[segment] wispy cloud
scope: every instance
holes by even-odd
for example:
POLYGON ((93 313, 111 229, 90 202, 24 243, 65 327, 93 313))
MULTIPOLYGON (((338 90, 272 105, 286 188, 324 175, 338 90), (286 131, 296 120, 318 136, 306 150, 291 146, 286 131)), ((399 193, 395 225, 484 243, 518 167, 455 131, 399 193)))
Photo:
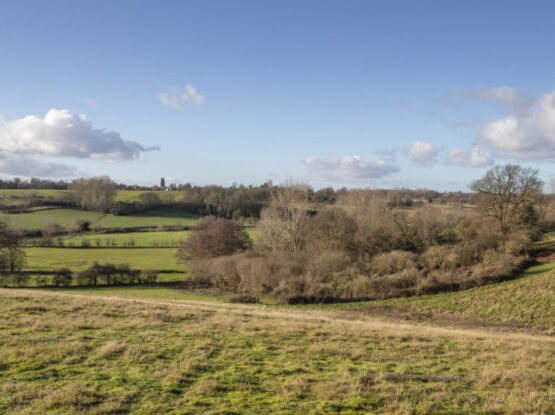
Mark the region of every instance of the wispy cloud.
POLYGON ((399 167, 391 160, 374 160, 356 155, 338 158, 334 157, 329 158, 315 157, 308 157, 303 162, 308 168, 310 177, 319 180, 327 180, 340 182, 353 181, 357 181, 367 179, 376 179, 400 171, 399 167))
POLYGON ((490 104, 497 104, 516 112, 523 113, 525 112, 534 105, 535 99, 532 95, 522 92, 508 86, 499 86, 501 87, 487 88, 483 88, 475 90, 468 89, 464 90, 454 90, 445 96, 440 100, 445 104, 452 104, 457 102, 462 99, 471 99, 490 104))
POLYGON ((97 102, 94 98, 88 97, 83 97, 79 100, 89 106, 90 108, 95 109, 97 108, 97 102))
POLYGON ((157 96, 158 100, 162 102, 165 105, 177 110, 184 110, 187 104, 197 104, 195 105, 203 104, 205 101, 204 97, 190 84, 184 87, 170 87, 167 91, 159 93, 157 96))
POLYGON ((446 157, 446 162, 449 164, 457 164, 464 167, 482 167, 493 164, 493 160, 490 156, 488 151, 476 146, 469 150, 454 150, 448 153, 446 157))

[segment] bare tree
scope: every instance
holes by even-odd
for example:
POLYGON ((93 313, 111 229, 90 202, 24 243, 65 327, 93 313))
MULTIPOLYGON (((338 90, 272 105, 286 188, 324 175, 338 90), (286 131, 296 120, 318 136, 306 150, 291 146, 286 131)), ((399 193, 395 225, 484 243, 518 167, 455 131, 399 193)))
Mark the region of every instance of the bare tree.
POLYGON ((248 248, 250 244, 250 239, 248 234, 243 230, 242 226, 231 220, 211 216, 203 218, 199 221, 191 236, 187 240, 181 244, 176 253, 176 257, 178 261, 183 263, 191 259, 212 258, 226 255, 230 255, 248 248))
POLYGON ((84 209, 89 210, 106 213, 110 211, 114 204, 117 193, 117 184, 107 176, 102 176, 100 177, 85 179, 80 179, 73 182, 71 186, 72 195, 73 199, 78 206, 84 209))
POLYGON ((543 183, 538 177, 538 171, 530 168, 524 168, 518 165, 508 164, 504 166, 496 166, 487 171, 485 175, 480 179, 472 182, 470 188, 481 196, 481 201, 480 205, 485 215, 493 217, 498 220, 502 233, 507 234, 518 220, 520 215, 525 208, 532 207, 542 199, 542 191, 543 183))
POLYGON ((271 250, 276 249, 290 252, 295 255, 304 248, 306 237, 310 206, 309 197, 309 192, 310 188, 304 184, 289 181, 285 185, 278 187, 274 194, 271 196, 268 207, 261 212, 261 218, 258 223, 259 235, 258 242, 260 247, 271 250))
POLYGON ((5 223, 0 221, 0 270, 8 271, 13 273, 21 271, 25 264, 26 257, 25 252, 21 247, 21 241, 20 236, 13 230, 8 227, 5 223))

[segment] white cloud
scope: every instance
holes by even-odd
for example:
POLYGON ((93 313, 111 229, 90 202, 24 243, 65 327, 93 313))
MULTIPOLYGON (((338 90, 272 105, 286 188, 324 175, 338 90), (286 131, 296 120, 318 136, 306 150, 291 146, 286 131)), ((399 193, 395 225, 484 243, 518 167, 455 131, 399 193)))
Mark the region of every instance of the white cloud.
POLYGON ((146 148, 134 141, 123 139, 118 132, 94 128, 90 120, 84 115, 75 115, 66 110, 51 109, 44 118, 31 115, 8 123, 0 116, 0 150, 14 154, 25 155, 85 158, 107 161, 121 161, 139 159, 141 152, 152 150, 159 150, 159 147, 146 148))
POLYGON ((4 151, 0 151, 0 173, 3 173, 16 176, 33 177, 42 177, 63 178, 76 176, 77 172, 74 167, 63 164, 50 162, 29 156, 16 154, 4 151))
POLYGON ((97 102, 94 98, 88 97, 83 97, 79 100, 82 102, 88 105, 90 108, 95 109, 97 108, 97 102))
POLYGON ((427 166, 431 166, 435 163, 438 152, 437 147, 432 144, 416 140, 412 142, 410 146, 403 151, 407 154, 414 163, 421 167, 427 166))
POLYGON ((525 113, 519 113, 511 115, 505 118, 493 121, 482 126, 479 130, 479 137, 481 144, 490 147, 497 156, 523 160, 555 160, 555 91, 539 98, 535 106, 525 113))
POLYGON ((458 164, 465 167, 481 167, 493 164, 493 161, 490 156, 489 152, 479 147, 474 147, 467 151, 459 150, 455 150, 448 153, 446 159, 448 163, 453 164, 458 164))
POLYGON ((196 90, 192 85, 189 84, 185 87, 172 87, 168 89, 168 91, 158 94, 157 97, 164 105, 168 106, 177 110, 184 110, 187 103, 198 104, 203 104, 205 101, 204 97, 199 93, 196 90))
POLYGON ((376 161, 354 155, 356 156, 347 156, 340 158, 334 158, 308 157, 303 162, 308 168, 310 176, 318 180, 326 180, 343 182, 352 180, 375 179, 397 172, 400 170, 393 161, 377 160, 376 161))

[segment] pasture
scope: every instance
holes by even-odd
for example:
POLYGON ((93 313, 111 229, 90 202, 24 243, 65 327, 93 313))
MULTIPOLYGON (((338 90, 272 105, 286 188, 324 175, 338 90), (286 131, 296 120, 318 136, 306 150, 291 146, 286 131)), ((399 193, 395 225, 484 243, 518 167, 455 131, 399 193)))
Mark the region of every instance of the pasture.
POLYGON ((132 248, 128 249, 124 248, 111 249, 109 248, 87 249, 77 248, 25 248, 27 259, 26 269, 37 271, 55 271, 60 269, 66 267, 74 271, 80 271, 87 268, 96 261, 100 263, 127 264, 134 269, 147 270, 145 269, 168 270, 185 271, 186 267, 182 264, 177 264, 175 256, 176 248, 132 248))
POLYGON ((173 226, 194 226, 198 219, 198 215, 182 211, 176 208, 159 208, 147 212, 123 216, 107 215, 75 209, 50 209, 24 213, 8 214, 2 215, 2 218, 7 220, 11 226, 21 228, 28 230, 41 230, 48 224, 56 224, 63 227, 69 222, 74 221, 85 220, 91 222, 91 228, 123 228, 142 227, 173 226))
MULTIPOLYGON (((24 205, 33 200, 40 203, 42 201, 53 204, 57 202, 69 202, 71 199, 71 192, 67 190, 35 189, 0 189, 0 206, 13 206, 24 205)), ((139 202, 141 193, 151 193, 155 194, 161 199, 168 201, 178 201, 184 192, 171 192, 151 190, 118 190, 116 197, 116 202, 120 201, 125 202, 139 202)))
POLYGON ((403 323, 389 323, 363 316, 346 320, 335 311, 280 309, 259 305, 241 305, 212 302, 160 300, 60 293, 53 291, 1 289, 0 297, 0 412, 15 414, 48 412, 98 414, 103 413, 158 413, 178 411, 183 414, 322 413, 527 413, 548 414, 554 409, 551 393, 554 341, 546 336, 459 329, 455 330, 403 323))
POLYGON ((91 247, 100 246, 110 246, 123 247, 132 245, 135 247, 176 247, 190 236, 190 231, 163 231, 161 232, 131 232, 121 233, 99 234, 82 234, 71 237, 67 237, 63 239, 64 246, 81 246, 84 240, 90 243, 91 247))

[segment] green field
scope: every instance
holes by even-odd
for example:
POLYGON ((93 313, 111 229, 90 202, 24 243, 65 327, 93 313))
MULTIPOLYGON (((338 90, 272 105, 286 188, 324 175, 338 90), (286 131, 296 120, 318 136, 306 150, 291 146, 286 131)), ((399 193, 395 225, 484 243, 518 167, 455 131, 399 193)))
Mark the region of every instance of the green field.
POLYGON ((161 208, 138 214, 123 216, 106 215, 74 209, 55 209, 41 210, 27 213, 11 214, 5 214, 1 217, 6 219, 11 226, 18 227, 30 230, 38 230, 44 228, 45 225, 51 223, 65 226, 69 221, 86 220, 91 222, 91 227, 110 228, 141 227, 155 227, 159 225, 166 225, 193 226, 198 219, 198 215, 181 211, 175 208, 161 208))
POLYGON ((72 237, 67 237, 63 239, 65 246, 80 246, 86 240, 93 248, 99 244, 103 246, 115 244, 116 247, 129 246, 131 242, 137 247, 158 247, 177 246, 184 241, 190 236, 190 231, 168 231, 166 232, 139 232, 121 233, 99 234, 82 234, 72 237))
POLYGON ((518 278, 497 284, 454 292, 405 298, 314 306, 320 308, 349 310, 357 313, 410 320, 438 321, 442 324, 450 324, 483 325, 492 324, 505 327, 525 327, 554 330, 555 314, 553 307, 555 288, 555 262, 530 267, 518 278))
POLYGON ((552 337, 458 329, 454 330, 399 323, 389 323, 369 318, 345 319, 337 311, 281 309, 258 305, 242 305, 211 302, 160 300, 116 297, 97 291, 96 296, 54 291, 0 289, 0 413, 21 414, 57 413, 104 414, 108 413, 253 414, 355 413, 448 414, 553 413, 552 389, 554 346, 552 337))
MULTIPOLYGON (((31 198, 53 202, 59 201, 63 202, 67 202, 71 200, 71 196, 70 191, 66 190, 34 189, 0 189, 0 206, 3 205, 17 206, 26 204, 31 198)), ((153 193, 159 196, 160 199, 170 199, 177 202, 183 196, 183 192, 172 192, 148 190, 121 190, 117 192, 116 201, 133 202, 139 202, 141 193, 153 193)))
POLYGON ((114 249, 100 248, 96 249, 66 248, 25 248, 27 259, 26 269, 40 271, 55 271, 65 267, 75 271, 83 270, 91 265, 96 261, 102 264, 106 263, 119 264, 127 264, 134 269, 143 269, 174 270, 183 271, 187 268, 182 264, 177 264, 175 256, 176 248, 166 248, 162 249, 154 248, 122 248, 114 249))

